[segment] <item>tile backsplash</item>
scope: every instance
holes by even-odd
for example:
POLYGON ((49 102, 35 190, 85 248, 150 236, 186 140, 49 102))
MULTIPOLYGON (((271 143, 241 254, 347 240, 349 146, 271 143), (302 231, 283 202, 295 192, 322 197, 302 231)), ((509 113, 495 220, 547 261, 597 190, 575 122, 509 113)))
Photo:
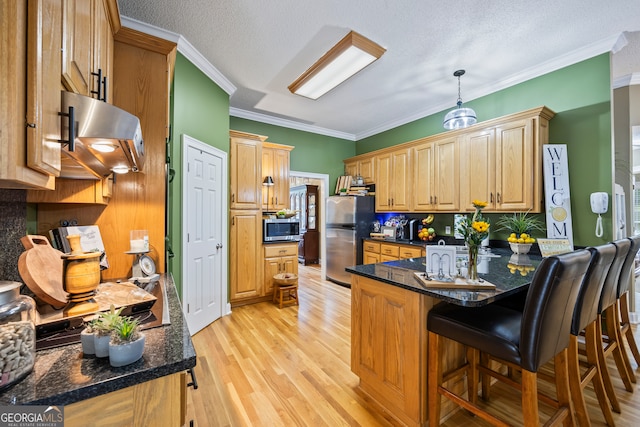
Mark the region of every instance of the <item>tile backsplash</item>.
POLYGON ((0 280, 6 280, 22 282, 21 278, 18 271, 18 260, 20 255, 24 252, 24 248, 19 239, 26 234, 27 226, 27 213, 26 190, 0 189, 0 236, 2 236, 3 242, 0 246, 0 280))

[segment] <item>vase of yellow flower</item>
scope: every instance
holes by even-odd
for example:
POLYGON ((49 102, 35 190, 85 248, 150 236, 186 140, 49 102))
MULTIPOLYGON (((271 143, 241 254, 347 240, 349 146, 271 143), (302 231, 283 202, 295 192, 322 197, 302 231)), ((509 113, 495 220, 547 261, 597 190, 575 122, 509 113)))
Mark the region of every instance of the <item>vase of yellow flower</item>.
POLYGON ((482 210, 487 206, 487 202, 475 200, 472 203, 475 209, 474 213, 470 220, 468 217, 461 221, 457 231, 462 235, 469 252, 468 269, 468 277, 469 281, 473 282, 478 280, 477 270, 478 260, 478 250, 484 239, 488 237, 490 224, 489 221, 482 216, 482 210))

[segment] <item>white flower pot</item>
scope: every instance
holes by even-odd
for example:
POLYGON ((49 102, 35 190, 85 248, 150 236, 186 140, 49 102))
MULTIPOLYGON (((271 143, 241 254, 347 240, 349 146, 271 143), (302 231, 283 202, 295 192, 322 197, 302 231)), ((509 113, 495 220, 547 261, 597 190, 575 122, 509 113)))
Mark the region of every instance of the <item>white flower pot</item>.
POLYGON ((110 335, 101 335, 95 334, 94 339, 95 353, 96 357, 109 357, 109 347, 110 335))
POLYGON ((87 332, 87 329, 84 329, 80 335, 83 353, 89 355, 95 355, 95 338, 93 332, 87 332))
POLYGON ((135 362, 141 358, 144 351, 145 339, 145 335, 141 333, 141 336, 138 340, 123 344, 117 344, 109 343, 108 348, 109 359, 111 366, 116 367, 124 366, 135 362))

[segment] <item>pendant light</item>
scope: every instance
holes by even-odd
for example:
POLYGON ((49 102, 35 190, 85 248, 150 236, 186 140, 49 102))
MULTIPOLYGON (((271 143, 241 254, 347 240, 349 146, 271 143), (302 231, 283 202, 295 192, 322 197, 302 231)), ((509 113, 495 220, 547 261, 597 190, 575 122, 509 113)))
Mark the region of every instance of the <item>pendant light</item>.
POLYGON ((454 76, 458 78, 458 92, 457 107, 446 114, 443 124, 444 128, 450 130, 464 128, 472 125, 477 122, 476 114, 474 110, 470 108, 462 108, 462 103, 460 87, 460 77, 465 74, 465 70, 458 70, 453 73, 454 76))

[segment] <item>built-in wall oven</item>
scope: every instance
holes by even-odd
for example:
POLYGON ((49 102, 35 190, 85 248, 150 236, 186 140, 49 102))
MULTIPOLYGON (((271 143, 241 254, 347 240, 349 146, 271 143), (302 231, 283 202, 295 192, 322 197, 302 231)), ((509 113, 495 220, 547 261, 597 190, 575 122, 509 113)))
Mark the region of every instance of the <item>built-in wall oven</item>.
POLYGON ((263 241, 266 242, 289 241, 300 241, 300 224, 298 219, 294 217, 291 218, 267 218, 263 219, 263 241))

